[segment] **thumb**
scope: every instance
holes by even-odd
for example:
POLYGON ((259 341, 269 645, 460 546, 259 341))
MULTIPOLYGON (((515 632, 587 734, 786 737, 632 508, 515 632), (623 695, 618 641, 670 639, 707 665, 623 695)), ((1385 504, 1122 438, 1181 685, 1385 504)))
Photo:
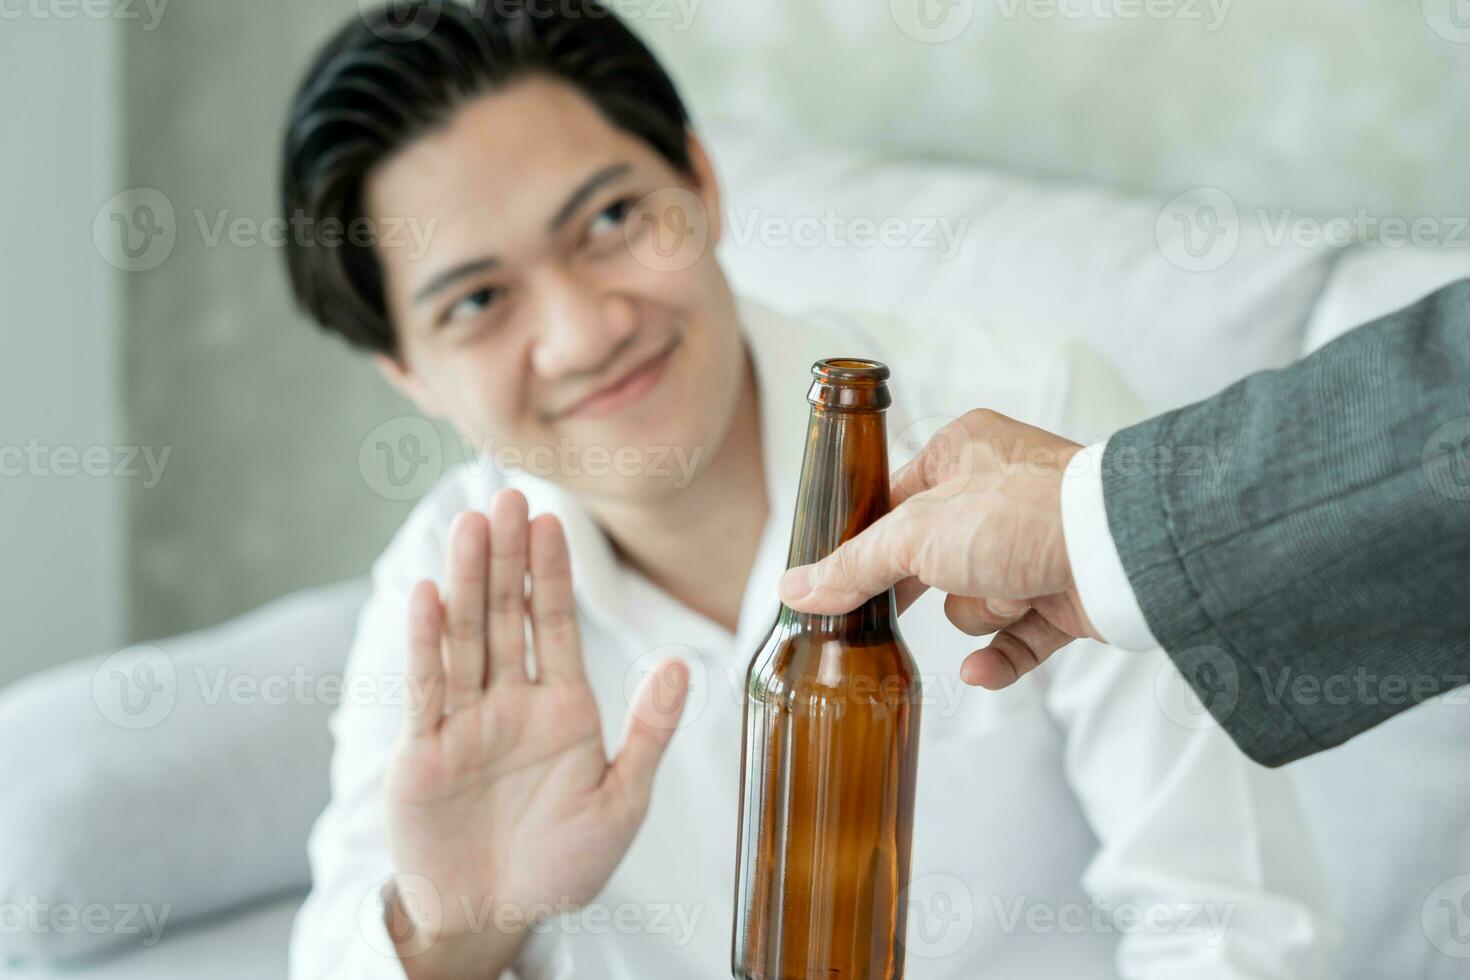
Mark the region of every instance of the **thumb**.
POLYGON ((635 693, 623 745, 611 766, 610 779, 627 801, 641 812, 647 807, 655 771, 679 723, 686 701, 689 684, 689 669, 682 661, 671 659, 660 664, 635 693))
POLYGON ((797 612, 834 615, 852 611, 868 599, 885 591, 914 574, 901 556, 915 553, 908 540, 915 532, 913 523, 902 519, 903 509, 898 507, 816 563, 792 568, 783 575, 779 585, 782 602, 797 612))

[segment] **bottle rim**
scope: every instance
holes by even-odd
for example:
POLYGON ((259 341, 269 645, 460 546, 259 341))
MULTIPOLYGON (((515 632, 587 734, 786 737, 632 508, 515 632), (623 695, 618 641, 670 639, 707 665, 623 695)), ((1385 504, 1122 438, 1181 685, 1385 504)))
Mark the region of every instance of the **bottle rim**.
POLYGON ((820 360, 812 366, 814 380, 808 392, 808 401, 818 410, 855 411, 880 411, 889 407, 892 401, 887 384, 890 373, 889 368, 880 362, 868 358, 840 357, 820 360))
POLYGON ((864 383, 877 384, 887 381, 890 376, 890 369, 882 363, 868 358, 854 357, 836 357, 817 361, 812 367, 812 375, 819 380, 831 383, 864 383))

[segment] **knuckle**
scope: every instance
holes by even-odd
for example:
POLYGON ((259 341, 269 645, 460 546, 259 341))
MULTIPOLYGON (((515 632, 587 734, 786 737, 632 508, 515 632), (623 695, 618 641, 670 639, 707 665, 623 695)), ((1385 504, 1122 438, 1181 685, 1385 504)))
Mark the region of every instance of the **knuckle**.
POLYGON ((993 410, 986 408, 976 408, 965 413, 959 420, 967 432, 978 433, 996 426, 1005 420, 1005 416, 993 410))
POLYGON ((451 641, 462 642, 478 639, 483 636, 483 628, 480 620, 476 617, 464 616, 456 616, 450 618, 447 625, 446 634, 451 641))
POLYGON ((543 610, 537 618, 537 625, 544 633, 559 637, 569 633, 576 628, 576 618, 572 609, 566 607, 558 606, 543 610))
POLYGON ((491 613, 505 615, 518 611, 522 600, 521 596, 509 589, 498 589, 492 591, 489 597, 489 609, 491 613))
POLYGON ((814 583, 820 588, 832 590, 842 589, 851 578, 854 566, 851 545, 845 543, 829 554, 826 559, 818 563, 814 576, 814 583))

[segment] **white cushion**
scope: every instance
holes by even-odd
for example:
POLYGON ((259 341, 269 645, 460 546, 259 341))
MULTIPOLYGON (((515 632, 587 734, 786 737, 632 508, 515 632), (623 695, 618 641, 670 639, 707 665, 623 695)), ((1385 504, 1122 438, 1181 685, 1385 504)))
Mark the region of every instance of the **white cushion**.
POLYGON ((271 898, 178 928, 170 925, 165 940, 153 946, 122 950, 116 955, 105 955, 64 962, 33 962, 20 965, 2 974, 9 980, 49 980, 55 978, 95 980, 287 980, 287 955, 290 933, 303 896, 300 892, 271 898))
MULTIPOLYGON (((870 154, 771 139, 739 128, 722 127, 704 133, 724 187, 722 258, 736 288, 786 312, 833 306, 922 317, 927 310, 964 315, 1060 337, 1082 338, 1119 368, 1149 407, 1158 411, 1209 396, 1250 371, 1288 364, 1298 356, 1308 318, 1335 255, 1329 247, 1272 243, 1263 224, 1238 217, 1247 211, 1213 192, 1189 198, 1172 206, 1097 188, 1025 178, 978 166, 914 161, 885 162, 870 154), (1205 225, 1223 230, 1213 249, 1196 258, 1183 248, 1189 220, 1196 221, 1194 242, 1203 252, 1205 225)), ((956 365, 957 372, 989 367, 956 365)))
POLYGON ((12 911, 0 934, 0 959, 68 959, 118 945, 141 945, 184 922, 309 883, 304 840, 327 800, 331 742, 326 719, 342 695, 340 681, 357 611, 366 597, 366 582, 353 582, 280 600, 224 626, 108 656, 67 664, 17 683, 0 694, 0 906, 12 911), (24 913, 24 926, 14 928, 15 909, 24 913))
POLYGON ((1431 292, 1460 279, 1470 277, 1470 248, 1379 247, 1358 246, 1344 251, 1329 277, 1306 332, 1303 353, 1313 351, 1351 329, 1409 305, 1431 292))

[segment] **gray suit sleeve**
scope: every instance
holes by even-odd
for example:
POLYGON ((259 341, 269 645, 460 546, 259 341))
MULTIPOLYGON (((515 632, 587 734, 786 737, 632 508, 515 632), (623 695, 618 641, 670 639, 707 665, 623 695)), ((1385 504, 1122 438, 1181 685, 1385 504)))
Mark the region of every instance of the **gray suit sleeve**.
POLYGON ((1346 335, 1290 368, 1253 375, 1210 399, 1119 432, 1104 453, 1103 483, 1108 522, 1149 627, 1221 724, 1244 751, 1264 765, 1280 765, 1335 745, 1442 691, 1470 683, 1470 284, 1468 279, 1346 335))

